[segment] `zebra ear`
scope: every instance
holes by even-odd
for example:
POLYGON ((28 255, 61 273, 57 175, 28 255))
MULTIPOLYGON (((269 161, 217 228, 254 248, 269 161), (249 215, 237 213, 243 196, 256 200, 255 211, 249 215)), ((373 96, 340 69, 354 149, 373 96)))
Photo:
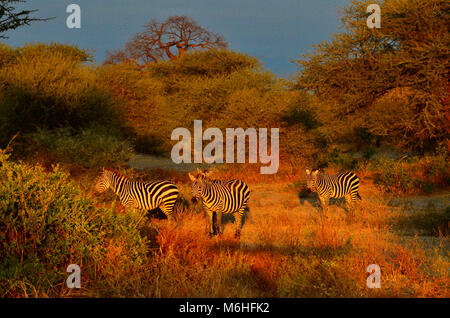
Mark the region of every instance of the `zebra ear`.
POLYGON ((190 180, 193 181, 196 179, 193 175, 190 174, 192 173, 188 173, 190 180))
POLYGON ((319 172, 319 170, 317 169, 313 171, 312 174, 313 176, 317 176, 317 175, 319 172))
POLYGON ((308 169, 306 169, 306 174, 309 175, 310 175, 311 171, 308 169))

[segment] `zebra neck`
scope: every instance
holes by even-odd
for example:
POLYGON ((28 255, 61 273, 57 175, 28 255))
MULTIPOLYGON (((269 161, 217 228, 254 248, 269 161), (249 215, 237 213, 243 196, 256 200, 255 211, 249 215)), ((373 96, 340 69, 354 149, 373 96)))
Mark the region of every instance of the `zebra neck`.
POLYGON ((201 194, 201 198, 204 200, 211 197, 212 188, 212 184, 210 183, 206 183, 201 194))
POLYGON ((322 192, 326 183, 326 178, 322 175, 318 175, 317 178, 316 182, 316 186, 317 192, 322 192))
POLYGON ((335 182, 335 176, 329 175, 320 175, 317 177, 316 186, 317 190, 322 193, 326 191, 329 187, 329 186, 335 182))
POLYGON ((130 180, 124 176, 114 175, 111 179, 111 187, 112 189, 116 194, 117 195, 121 197, 122 195, 125 191, 126 186, 129 184, 130 180))

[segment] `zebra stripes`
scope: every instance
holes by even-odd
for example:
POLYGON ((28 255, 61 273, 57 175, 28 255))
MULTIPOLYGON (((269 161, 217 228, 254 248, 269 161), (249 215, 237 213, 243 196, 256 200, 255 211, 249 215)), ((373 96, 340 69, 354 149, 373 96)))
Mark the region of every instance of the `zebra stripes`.
POLYGON ((172 220, 172 214, 175 203, 179 195, 179 191, 175 184, 168 181, 142 182, 132 181, 127 177, 113 170, 104 168, 96 183, 95 190, 100 193, 105 191, 110 187, 119 197, 122 205, 126 208, 131 208, 143 210, 152 210, 158 207, 165 213, 170 221, 172 220))
POLYGON ((249 199, 250 191, 248 186, 242 180, 231 180, 226 182, 218 180, 213 180, 209 178, 210 172, 206 171, 203 172, 199 171, 196 176, 189 174, 189 176, 192 182, 192 190, 193 202, 198 198, 201 198, 208 214, 208 231, 211 236, 217 234, 217 230, 220 235, 223 231, 222 224, 222 214, 234 214, 236 227, 235 237, 239 238, 242 225, 242 216, 249 199), (213 218, 214 212, 216 213, 217 227, 215 227, 213 218))
POLYGON ((319 173, 319 170, 312 170, 306 169, 307 179, 307 189, 318 193, 319 198, 323 210, 326 210, 328 206, 330 198, 340 198, 344 197, 348 207, 350 209, 357 197, 361 199, 359 192, 359 178, 351 171, 344 172, 337 175, 328 175, 319 173))

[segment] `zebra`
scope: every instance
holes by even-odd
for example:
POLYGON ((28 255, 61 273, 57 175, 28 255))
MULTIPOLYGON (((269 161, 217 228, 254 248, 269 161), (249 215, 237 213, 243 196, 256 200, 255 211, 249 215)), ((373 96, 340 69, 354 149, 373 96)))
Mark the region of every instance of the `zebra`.
POLYGON ((179 195, 179 191, 176 185, 168 181, 163 181, 145 182, 133 181, 120 173, 109 168, 103 168, 102 172, 98 178, 95 187, 96 192, 101 193, 110 188, 118 195, 121 203, 126 208, 131 208, 141 210, 152 210, 159 207, 167 217, 170 224, 173 220, 172 213, 176 201, 179 195))
POLYGON ((235 238, 239 238, 242 225, 242 219, 245 208, 249 199, 250 191, 247 184, 240 180, 223 181, 210 179, 211 172, 206 170, 203 172, 197 169, 197 175, 188 174, 192 183, 192 201, 194 202, 199 198, 201 198, 208 214, 208 224, 207 228, 210 236, 216 235, 217 233, 214 223, 213 214, 216 213, 217 227, 219 234, 223 234, 222 219, 222 214, 233 214, 235 218, 236 229, 235 232, 235 238))
POLYGON ((327 210, 330 198, 340 198, 344 197, 349 211, 358 196, 361 201, 361 197, 358 192, 359 190, 359 179, 356 174, 350 171, 343 172, 336 175, 328 175, 320 173, 318 169, 311 171, 306 168, 307 180, 307 188, 309 192, 317 192, 322 206, 322 210, 326 211, 327 210))

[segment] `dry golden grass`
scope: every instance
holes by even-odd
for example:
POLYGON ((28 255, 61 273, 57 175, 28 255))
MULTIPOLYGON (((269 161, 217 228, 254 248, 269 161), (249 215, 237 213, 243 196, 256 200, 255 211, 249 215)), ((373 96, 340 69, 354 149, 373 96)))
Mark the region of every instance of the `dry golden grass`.
MULTIPOLYGON (((282 183, 250 184, 251 191, 250 208, 244 224, 240 241, 233 238, 233 217, 225 218, 225 230, 223 236, 210 238, 206 235, 206 221, 199 205, 189 207, 185 201, 177 207, 178 213, 176 225, 168 225, 166 220, 146 220, 141 229, 151 242, 145 272, 133 273, 140 278, 133 280, 132 272, 116 264, 115 255, 122 252, 118 241, 109 249, 106 267, 111 266, 111 275, 122 279, 129 279, 131 294, 121 294, 121 296, 156 297, 450 297, 448 237, 438 237, 440 244, 432 248, 425 248, 421 240, 412 236, 401 236, 393 230, 393 222, 405 212, 401 209, 389 207, 379 192, 370 185, 362 185, 361 196, 366 199, 358 203, 353 214, 348 214, 339 202, 331 205, 327 215, 321 214, 316 197, 300 198, 295 187, 282 183), (369 289, 366 284, 367 276, 366 269, 369 264, 378 264, 381 268, 381 289, 369 289)), ((184 199, 190 198, 190 188, 187 182, 179 185, 184 199)), ((124 284, 119 279, 114 284, 124 284)))

